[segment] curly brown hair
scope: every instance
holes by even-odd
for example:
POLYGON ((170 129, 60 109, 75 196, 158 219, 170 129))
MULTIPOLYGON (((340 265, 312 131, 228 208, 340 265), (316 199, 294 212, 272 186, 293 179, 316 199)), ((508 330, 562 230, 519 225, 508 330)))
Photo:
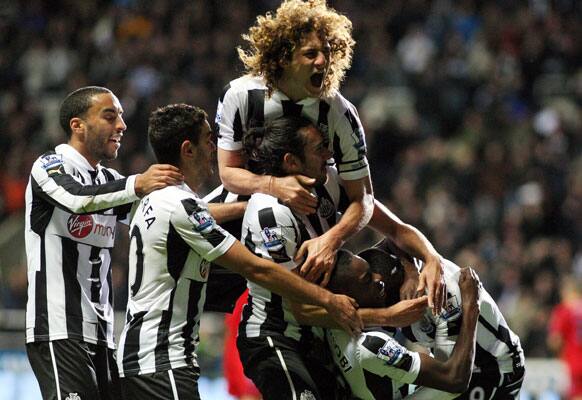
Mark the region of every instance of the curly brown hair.
POLYGON ((352 36, 352 22, 345 16, 340 14, 331 8, 327 7, 325 0, 285 0, 274 13, 268 12, 264 15, 258 16, 256 22, 242 38, 248 43, 248 49, 237 48, 239 56, 249 74, 264 77, 270 96, 276 86, 277 81, 281 78, 283 70, 282 64, 291 60, 293 52, 301 44, 301 40, 308 34, 312 32, 317 32, 320 38, 328 41, 331 47, 329 67, 323 84, 322 97, 329 96, 334 90, 338 90, 347 70, 350 69, 355 42, 352 36))

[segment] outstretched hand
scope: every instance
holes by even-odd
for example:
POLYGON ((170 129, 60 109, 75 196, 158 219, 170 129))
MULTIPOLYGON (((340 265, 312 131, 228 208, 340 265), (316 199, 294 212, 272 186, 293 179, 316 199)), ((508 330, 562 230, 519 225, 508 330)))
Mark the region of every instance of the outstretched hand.
POLYGON ((428 303, 428 297, 425 295, 414 299, 402 300, 388 308, 389 314, 388 318, 389 322, 388 326, 397 327, 402 327, 410 325, 420 319, 425 311, 428 303))
POLYGON ((357 311, 358 305, 356 301, 352 298, 344 295, 333 294, 330 301, 326 307, 325 307, 329 314, 338 324, 341 328, 354 337, 360 334, 363 328, 363 323, 357 311))
POLYGON ((316 180, 302 175, 290 175, 283 177, 272 177, 271 182, 269 186, 270 194, 278 198, 281 202, 289 207, 294 211, 300 214, 307 215, 315 213, 318 204, 317 197, 309 191, 309 188, 315 184, 316 180))
POLYGON ((164 188, 168 186, 182 184, 184 177, 178 168, 172 165, 166 164, 154 164, 147 169, 144 173, 137 175, 135 182, 135 191, 138 196, 142 197, 156 190, 164 188))

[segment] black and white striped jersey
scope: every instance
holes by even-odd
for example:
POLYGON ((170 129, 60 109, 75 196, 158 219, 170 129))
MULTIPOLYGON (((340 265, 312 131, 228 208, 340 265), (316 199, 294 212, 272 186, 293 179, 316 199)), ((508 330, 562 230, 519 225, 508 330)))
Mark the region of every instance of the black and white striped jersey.
MULTIPOLYGON (((325 184, 311 190, 318 195, 319 203, 316 214, 308 216, 297 216, 286 206, 280 203, 275 197, 257 192, 251 196, 243 219, 242 234, 242 241, 252 252, 261 257, 272 260, 291 271, 298 266, 293 259, 298 249, 304 241, 320 236, 336 224, 339 219, 339 212, 345 210, 349 202, 345 193, 338 182, 338 175, 335 168, 328 166, 328 178, 325 184)), ((282 335, 299 341, 303 334, 313 333, 323 338, 323 330, 315 328, 300 326, 294 317, 287 302, 280 296, 251 281, 247 283, 249 290, 249 300, 243 311, 242 321, 239 327, 239 335, 250 338, 263 337, 269 335, 282 335)))
MULTIPOLYGON (((504 373, 512 373, 524 367, 524 355, 519 338, 509 327, 497 305, 488 292, 481 286, 480 291, 480 313, 477 328, 476 351, 475 361, 473 372, 480 372, 488 374, 493 379, 502 377, 504 373)), ((444 278, 447 290, 447 300, 445 308, 438 316, 433 316, 431 311, 427 310, 422 319, 409 327, 403 328, 404 335, 413 342, 418 342, 424 346, 430 348, 438 359, 447 359, 452 352, 460 329, 462 309, 460 289, 458 283, 460 272, 460 267, 445 259, 443 263, 444 273, 444 278)), ((418 266, 422 265, 420 261, 415 260, 418 266)))
POLYGON ((361 333, 356 339, 340 329, 326 329, 326 338, 335 362, 349 386, 355 398, 367 400, 380 399, 400 399, 408 394, 409 384, 415 381, 420 370, 421 361, 418 353, 410 351, 400 344, 389 334, 381 330, 377 330, 361 333))
POLYGON ((130 227, 129 288, 126 322, 120 338, 117 359, 120 376, 124 377, 163 371, 188 366, 197 365, 196 352, 200 319, 204 303, 210 262, 222 255, 233 245, 236 239, 217 225, 209 212, 205 202, 185 185, 169 187, 156 191, 143 198, 134 213, 130 227))
POLYGON ((328 135, 331 149, 334 153, 335 162, 341 177, 346 180, 355 180, 369 175, 368 162, 366 156, 366 147, 364 133, 356 108, 337 91, 333 96, 324 99, 314 98, 307 98, 295 103, 279 90, 275 90, 270 97, 266 97, 267 89, 262 78, 246 75, 230 82, 219 100, 216 116, 216 125, 218 140, 218 147, 227 150, 234 151, 242 149, 242 138, 249 128, 263 125, 264 121, 273 119, 286 115, 302 115, 310 120, 324 133, 328 135))
POLYGON ((107 346, 114 349, 113 326, 113 296, 111 286, 110 252, 113 246, 117 221, 125 219, 132 202, 138 199, 134 191, 135 176, 124 178, 114 170, 100 166, 93 168, 83 156, 68 144, 62 144, 38 158, 33 165, 26 193, 25 237, 28 269, 28 297, 26 313, 26 343, 70 338, 107 346))

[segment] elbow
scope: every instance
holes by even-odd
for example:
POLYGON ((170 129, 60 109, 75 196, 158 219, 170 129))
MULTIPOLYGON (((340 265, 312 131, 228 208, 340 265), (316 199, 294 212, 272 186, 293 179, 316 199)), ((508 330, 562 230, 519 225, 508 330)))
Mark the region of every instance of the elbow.
POLYGON ((451 377, 449 384, 449 388, 447 390, 453 393, 462 393, 466 391, 469 387, 470 382, 471 378, 471 368, 459 371, 451 377))

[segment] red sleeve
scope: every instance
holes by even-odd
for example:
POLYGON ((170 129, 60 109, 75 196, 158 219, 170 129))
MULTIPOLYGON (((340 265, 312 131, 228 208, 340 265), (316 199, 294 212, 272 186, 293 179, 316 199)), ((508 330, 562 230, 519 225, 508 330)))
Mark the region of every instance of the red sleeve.
POLYGON ((567 325, 570 318, 568 318, 568 309, 561 304, 558 304, 553 310, 551 314, 549 326, 549 334, 556 334, 563 337, 565 336, 567 329, 567 325))

